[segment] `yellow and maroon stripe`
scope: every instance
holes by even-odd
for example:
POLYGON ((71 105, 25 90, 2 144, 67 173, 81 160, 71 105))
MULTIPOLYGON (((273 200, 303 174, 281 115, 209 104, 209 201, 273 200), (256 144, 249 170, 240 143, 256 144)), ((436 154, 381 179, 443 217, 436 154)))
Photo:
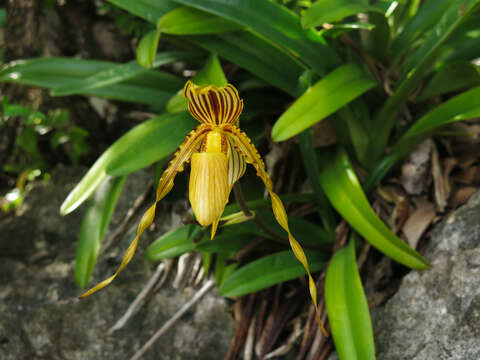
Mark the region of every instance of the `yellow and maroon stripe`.
POLYGON ((243 109, 243 101, 239 97, 237 90, 230 84, 223 87, 216 87, 212 85, 204 86, 199 86, 194 84, 189 80, 184 87, 183 94, 189 101, 188 106, 190 113, 199 121, 203 123, 208 123, 213 125, 230 124, 236 124, 237 121, 243 109))

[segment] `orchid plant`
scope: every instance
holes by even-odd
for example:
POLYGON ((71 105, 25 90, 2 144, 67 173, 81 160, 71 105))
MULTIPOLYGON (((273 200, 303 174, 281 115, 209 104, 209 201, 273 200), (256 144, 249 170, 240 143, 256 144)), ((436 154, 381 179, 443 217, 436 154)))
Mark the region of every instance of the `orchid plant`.
POLYGON ((235 87, 229 84, 220 88, 212 85, 199 86, 188 80, 182 93, 188 100, 188 108, 192 116, 202 123, 189 133, 174 155, 160 179, 157 187, 155 203, 145 212, 138 226, 137 235, 126 251, 117 272, 81 295, 80 299, 86 297, 110 284, 121 270, 129 263, 135 253, 140 236, 153 223, 157 203, 167 195, 174 185, 175 176, 184 169, 186 163, 191 162, 189 190, 189 200, 198 223, 205 227, 211 225, 211 239, 213 240, 221 217, 234 184, 244 175, 247 163, 253 165, 271 197, 272 207, 276 220, 287 233, 291 249, 308 274, 310 293, 322 331, 326 333, 321 323, 318 311, 316 286, 310 272, 306 256, 301 246, 290 232, 287 215, 283 204, 279 197, 273 190, 273 185, 261 156, 246 134, 239 127, 239 118, 243 108, 243 100, 241 100, 235 87))
MULTIPOLYGON (((174 154, 158 183, 155 203, 146 211, 116 273, 83 294, 87 296, 109 284, 133 257, 141 235, 154 220, 158 202, 172 189, 176 175, 190 162, 189 198, 197 222, 204 228, 211 225, 210 237, 195 243, 189 230, 202 231, 198 225, 187 224, 157 238, 146 250, 148 260, 158 261, 195 250, 210 261, 215 253, 218 261, 213 265, 220 295, 233 298, 306 276, 318 321, 317 291, 311 273, 325 271, 325 286, 318 292, 324 300, 333 339, 339 359, 375 359, 375 347, 368 303, 361 283, 355 250, 363 239, 388 257, 416 271, 430 267, 429 262, 388 227, 373 210, 369 197, 415 147, 429 137, 439 136, 443 125, 480 116, 480 75, 478 56, 480 47, 479 14, 480 0, 371 1, 357 0, 280 1, 262 0, 105 0, 141 19, 142 28, 149 27, 138 42, 136 60, 123 64, 92 60, 61 58, 44 58, 15 61, 0 69, 0 81, 50 88, 54 97, 77 94, 142 104, 158 115, 141 123, 122 136, 99 157, 63 203, 60 212, 65 216, 88 202, 78 241, 75 275, 80 288, 88 286, 115 205, 127 175, 154 164, 163 171, 163 160, 174 154), (231 266, 226 263, 249 246, 253 236, 266 240, 279 240, 277 236, 249 228, 250 222, 238 224, 246 238, 225 229, 217 231, 223 224, 222 213, 231 215, 236 204, 227 205, 230 194, 246 171, 247 163, 252 165, 270 195, 273 214, 272 224, 288 234, 287 244, 264 241, 265 248, 257 249, 231 266), (297 176, 287 180, 291 186, 275 187, 255 146, 265 145, 266 139, 281 142, 296 139, 288 144, 297 152, 282 154, 281 165, 296 156, 297 176), (311 212, 306 216, 287 216, 282 200, 294 203, 307 202, 311 212), (335 135, 328 148, 317 143, 324 130, 323 121, 335 135), (338 234, 347 227, 353 234, 346 245, 338 234), (245 101, 241 131, 238 122, 244 106, 238 92, 245 101), (304 193, 307 181, 312 191, 304 193)), ((248 193, 255 215, 271 203, 263 198, 263 184, 248 193)), ((306 346, 312 341, 312 331, 304 337, 306 346)), ((274 175, 280 183, 288 177, 274 175)), ((320 357, 316 349, 309 358, 320 357)))

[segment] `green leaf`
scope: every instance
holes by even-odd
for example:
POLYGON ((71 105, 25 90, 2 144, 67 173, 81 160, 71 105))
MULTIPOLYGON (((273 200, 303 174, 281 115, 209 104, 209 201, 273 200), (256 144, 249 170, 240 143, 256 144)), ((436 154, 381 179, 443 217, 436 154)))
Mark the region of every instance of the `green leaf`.
POLYGON ((321 25, 325 23, 336 22, 346 17, 365 12, 381 12, 381 10, 364 2, 356 0, 322 0, 314 3, 304 14, 302 18, 302 23, 303 27, 307 28, 321 25))
POLYGON ((323 224, 326 230, 330 231, 334 231, 336 227, 336 222, 324 192, 319 181, 319 170, 317 157, 313 145, 313 133, 311 129, 309 129, 299 134, 299 146, 302 158, 303 165, 312 186, 319 209, 318 210, 323 224))
POLYGON ((208 84, 212 84, 218 87, 225 86, 228 82, 219 60, 215 54, 211 54, 208 58, 203 68, 199 70, 195 76, 191 79, 197 84, 204 85, 208 84))
MULTIPOLYGON (((202 252, 211 253, 230 253, 239 251, 246 246, 252 238, 252 234, 249 232, 243 232, 235 233, 232 231, 226 231, 225 232, 226 228, 221 234, 216 236, 213 240, 206 241, 200 243, 195 246, 194 250, 202 252)), ((232 225, 237 231, 242 229, 237 225, 242 225, 244 224, 232 225)))
POLYGON ((274 141, 282 141, 292 137, 323 119, 365 92, 376 86, 376 82, 367 74, 363 70, 360 66, 354 63, 350 63, 341 66, 330 73, 319 81, 304 93, 301 97, 297 99, 289 109, 282 114, 275 124, 272 130, 272 137, 274 141))
POLYGON ((365 47, 367 51, 377 59, 383 61, 387 55, 390 39, 390 27, 388 23, 388 19, 384 15, 383 13, 369 13, 368 20, 375 28, 365 34, 365 47))
MULTIPOLYGON (((237 270, 226 279, 218 291, 222 296, 233 297, 242 295, 257 291, 276 284, 297 278, 306 274, 305 270, 295 257, 291 251, 284 251, 258 259, 244 266, 237 270)), ((323 253, 305 250, 309 262, 310 270, 313 272, 320 270, 326 265, 327 258, 323 253)))
POLYGON ((144 35, 140 41, 137 47, 136 54, 137 61, 139 65, 147 69, 152 69, 158 46, 159 41, 162 33, 158 30, 153 30, 144 35))
POLYGON ((438 106, 420 119, 412 126, 402 139, 427 133, 442 125, 462 120, 469 119, 480 116, 480 102, 478 101, 480 96, 480 87, 476 87, 457 96, 438 106))
POLYGON ((229 265, 227 264, 229 257, 233 254, 229 253, 221 253, 216 256, 215 262, 215 274, 216 284, 219 288, 224 282, 234 271, 238 266, 237 262, 229 265))
POLYGON ((151 261, 159 261, 168 258, 172 258, 182 254, 193 250, 196 245, 193 241, 196 236, 201 232, 201 228, 199 226, 192 224, 181 226, 173 230, 168 232, 157 239, 148 247, 145 253, 146 258, 151 261))
MULTIPOLYGON (((284 194, 280 195, 280 199, 285 203, 292 202, 301 202, 299 203, 311 201, 315 199, 315 195, 311 193, 307 193, 301 194, 295 193, 293 194, 284 194)), ((263 198, 261 199, 247 201, 246 204, 250 210, 264 209, 271 209, 271 200, 263 198)), ((226 206, 223 216, 225 216, 241 211, 240 206, 236 203, 226 206)))
POLYGON ((107 176, 107 167, 112 175, 126 174, 148 165, 168 155, 176 149, 189 131, 197 124, 192 117, 185 113, 177 113, 160 115, 139 125, 132 129, 120 138, 101 155, 82 179, 70 193, 63 203, 60 209, 61 214, 65 215, 73 211, 89 197, 107 176), (161 137, 163 141, 157 141, 161 137), (170 135, 165 137, 165 133, 170 135))
POLYGON ((370 173, 365 182, 365 187, 366 191, 372 190, 375 186, 388 172, 397 163, 405 156, 411 152, 417 145, 437 130, 442 126, 451 123, 477 117, 480 117, 480 104, 478 100, 480 97, 480 87, 476 87, 457 96, 438 106, 429 112, 416 122, 397 142, 393 147, 390 153, 381 161, 376 166, 370 173))
POLYGON ((340 360, 360 360, 375 359, 375 350, 373 333, 367 300, 362 285, 357 266, 355 254, 355 242, 352 238, 348 245, 336 253, 329 264, 325 281, 325 302, 336 351, 340 360))
MULTIPOLYGON (((299 243, 303 246, 314 246, 323 245, 327 246, 333 244, 335 240, 333 234, 326 231, 320 227, 300 217, 294 216, 289 216, 288 220, 291 232, 299 243)), ((267 226, 278 234, 286 235, 284 231, 273 216, 273 212, 270 210, 260 210, 256 211, 257 215, 267 224, 267 226)), ((273 237, 269 234, 264 233, 261 229, 255 227, 255 234, 269 238, 273 237)))
MULTIPOLYGON (((55 57, 57 58, 46 58, 14 61, 4 66, 0 71, 0 82, 7 82, 24 84, 53 89, 71 84, 102 71, 106 71, 118 65, 117 63, 80 59, 55 57)), ((103 97, 111 99, 149 104, 162 105, 167 102, 171 95, 183 85, 183 81, 170 74, 150 70, 147 74, 141 74, 120 84, 111 85, 100 88, 88 89, 83 94, 103 97)))
POLYGON ((323 38, 312 29, 303 29, 298 16, 283 6, 267 0, 174 0, 177 2, 197 8, 231 20, 246 27, 250 27, 256 33, 282 47, 285 47, 308 64, 320 74, 324 74, 338 64, 340 60, 338 56, 325 42, 323 38))
POLYGON ((447 56, 446 62, 450 62, 462 60, 465 61, 470 61, 475 60, 480 52, 480 37, 476 37, 468 40, 457 43, 451 55, 447 56))
POLYGON ((480 67, 472 64, 471 62, 461 61, 449 64, 437 71, 428 84, 423 90, 416 101, 421 101, 444 94, 480 85, 480 67))
POLYGON ((0 28, 4 26, 6 21, 6 10, 4 8, 0 8, 0 28))
POLYGON ((103 239, 125 180, 125 177, 113 178, 107 177, 90 200, 84 214, 77 242, 77 248, 75 264, 75 278, 77 283, 80 288, 86 287, 89 281, 97 259, 103 239))
POLYGON ((371 207, 364 193, 352 167, 345 151, 340 148, 334 152, 328 152, 322 160, 320 176, 321 183, 332 205, 352 227, 377 249, 398 262, 414 269, 426 269, 429 265, 428 261, 390 231, 386 225, 380 220, 371 207))
POLYGON ((435 52, 450 36, 473 12, 475 7, 480 4, 480 0, 449 0, 449 6, 442 15, 442 16, 429 33, 420 47, 404 61, 402 66, 405 72, 404 77, 405 78, 412 76, 406 73, 411 71, 414 67, 418 67, 425 59, 430 60, 430 57, 434 57, 435 52))
POLYGON ((211 35, 190 37, 189 39, 196 44, 221 57, 234 63, 260 78, 293 96, 297 94, 297 87, 298 79, 305 69, 289 56, 256 35, 246 32, 240 32, 217 35, 211 35))
POLYGON ((394 94, 387 100, 378 113, 375 119, 375 136, 378 140, 371 142, 370 158, 372 159, 372 165, 382 155, 386 147, 389 136, 392 129, 397 120, 397 113, 408 97, 420 83, 425 73, 431 65, 442 45, 462 22, 466 18, 472 13, 476 5, 480 4, 480 0, 449 0, 449 5, 421 45, 403 64, 404 73, 394 94))
MULTIPOLYGON (((211 54, 208 58, 203 68, 199 70, 195 76, 191 79, 194 84, 201 85, 207 85, 212 84, 218 87, 224 86, 227 84, 227 80, 222 68, 220 62, 218 58, 215 54, 211 54)), ((183 95, 183 89, 181 89, 171 98, 167 104, 167 112, 187 111, 188 107, 188 103, 187 99, 183 95)))
POLYGON ((240 30, 245 27, 231 21, 194 8, 184 6, 175 9, 161 17, 157 24, 157 29, 163 33, 178 35, 187 35, 212 34, 240 30))
MULTIPOLYGON (((151 72, 138 64, 140 63, 134 60, 124 64, 120 64, 113 66, 109 69, 101 71, 93 75, 75 82, 59 87, 53 89, 51 93, 55 96, 62 96, 74 94, 80 94, 92 89, 99 88, 123 82, 143 74, 149 75, 151 72)), ((196 57, 198 55, 188 52, 172 51, 160 53, 154 58, 152 68, 156 68, 166 64, 178 61, 186 61, 196 57)))
POLYGON ((340 35, 356 30, 362 30, 371 31, 375 29, 375 25, 370 23, 362 22, 361 23, 357 22, 358 23, 343 23, 337 24, 330 28, 324 28, 319 31, 319 33, 326 38, 330 38, 334 39, 339 37, 340 35))
POLYGON ((32 111, 32 110, 20 105, 12 104, 5 105, 4 103, 3 110, 3 115, 11 117, 20 116, 25 116, 29 115, 32 111))
POLYGON ((334 128, 340 144, 356 155, 356 159, 363 165, 368 164, 368 151, 371 138, 371 120, 369 116, 368 109, 362 99, 358 98, 338 111, 330 123, 334 128))
POLYGON ((179 113, 161 115, 152 123, 144 123, 136 127, 138 129, 136 133, 130 137, 130 141, 128 146, 124 146, 114 158, 109 162, 106 168, 107 173, 116 176, 132 173, 153 163, 160 160, 175 150, 181 143, 185 137, 198 123, 186 112, 177 112, 179 113))
POLYGON ((148 21, 153 24, 156 24, 157 20, 162 16, 168 12, 176 8, 178 6, 169 0, 134 0, 136 1, 128 0, 106 0, 111 3, 123 9, 148 21))
POLYGON ((416 39, 422 36, 426 32, 432 29, 443 15, 452 1, 450 0, 428 0, 423 2, 423 3, 419 10, 414 17, 410 19, 403 29, 393 41, 391 47, 391 51, 395 58, 395 62, 409 50, 416 39))

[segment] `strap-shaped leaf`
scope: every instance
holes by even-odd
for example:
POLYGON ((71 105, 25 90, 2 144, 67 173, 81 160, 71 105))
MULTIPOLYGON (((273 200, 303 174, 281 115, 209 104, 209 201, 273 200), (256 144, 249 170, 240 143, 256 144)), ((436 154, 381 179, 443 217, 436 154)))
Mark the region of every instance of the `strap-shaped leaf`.
POLYGON ((297 93, 298 78, 304 70, 301 64, 297 62, 289 55, 254 34, 247 32, 238 32, 218 35, 210 35, 190 37, 189 39, 196 44, 221 57, 234 63, 260 78, 293 96, 297 93))
POLYGON ((174 9, 179 5, 170 0, 137 0, 133 1, 129 0, 106 0, 111 3, 123 9, 148 21, 153 24, 156 24, 157 20, 162 16, 168 12, 174 9))
POLYGON ((314 3, 304 14, 302 18, 302 24, 305 28, 322 25, 323 24, 338 21, 344 18, 358 13, 373 12, 382 12, 381 10, 364 2, 357 0, 322 0, 314 3))
POLYGON ((423 2, 415 16, 410 19, 403 29, 393 41, 391 47, 392 54, 395 56, 394 60, 396 61, 410 49, 413 42, 430 30, 439 20, 451 2, 451 0, 428 0, 423 2))
POLYGON ((241 30, 243 26, 229 20, 194 8, 184 6, 175 9, 164 15, 157 23, 157 29, 163 33, 178 35, 188 35, 211 34, 241 30))
POLYGON ((392 129, 397 120, 397 114, 402 104, 406 101, 408 97, 420 83, 428 70, 441 47, 462 22, 473 13, 480 0, 448 0, 448 6, 443 13, 440 19, 436 22, 434 27, 428 34, 420 47, 403 62, 403 75, 395 92, 384 104, 375 119, 375 132, 374 136, 377 140, 371 142, 371 146, 370 157, 373 163, 382 155, 386 147, 389 136, 392 129))
POLYGON ((275 124, 272 130, 272 138, 276 141, 282 141, 294 136, 323 119, 365 92, 377 85, 376 83, 358 64, 350 63, 339 67, 324 77, 304 93, 301 97, 297 99, 289 109, 282 114, 275 124))
POLYGON ((325 301, 333 338, 338 356, 340 360, 375 360, 375 352, 373 332, 367 301, 363 289, 357 266, 355 254, 355 241, 351 239, 349 245, 337 252, 329 263, 325 283, 325 301))
POLYGON ((369 242, 379 250, 396 261, 414 269, 424 269, 429 266, 429 262, 390 231, 386 225, 380 220, 371 207, 364 193, 347 156, 346 152, 343 149, 339 148, 334 151, 328 153, 322 159, 320 178, 321 183, 331 203, 335 208, 350 225, 369 242))
POLYGON ((77 248, 75 264, 75 278, 77 283, 80 288, 86 287, 89 281, 97 259, 102 241, 114 210, 117 201, 122 189, 126 177, 113 178, 107 177, 100 187, 96 191, 94 195, 90 200, 84 214, 77 242, 77 248))
POLYGON ((370 173, 365 182, 365 189, 367 192, 373 189, 376 185, 398 161, 409 153, 421 142, 437 130, 444 125, 455 122, 473 118, 480 116, 480 103, 478 100, 480 97, 480 87, 476 87, 457 96, 438 106, 419 119, 397 142, 393 147, 391 152, 381 160, 370 173))
POLYGON ((320 74, 325 74, 341 61, 338 56, 313 29, 303 29, 300 23, 300 19, 297 15, 286 8, 273 2, 266 0, 175 0, 176 2, 194 7, 231 20, 232 21, 250 28, 255 32, 283 47, 288 49, 307 63, 320 74))
POLYGON ((165 157, 175 150, 182 141, 187 133, 198 123, 184 112, 170 114, 165 114, 145 122, 135 127, 120 138, 101 155, 82 179, 70 193, 63 203, 60 210, 61 214, 65 215, 71 212, 84 202, 107 177, 107 166, 113 175, 125 174, 137 170, 165 157), (161 142, 157 141, 161 137, 165 139, 161 142), (164 133, 170 136, 164 137, 164 133))
POLYGON ((172 258, 193 250, 197 246, 192 240, 200 233, 201 229, 198 225, 189 224, 181 226, 164 234, 155 240, 147 249, 145 253, 146 258, 151 261, 160 261, 167 258, 172 258))
POLYGON ((161 32, 157 30, 154 30, 149 32, 143 36, 138 44, 136 51, 136 56, 138 64, 143 67, 147 69, 151 69, 156 55, 159 42, 161 36, 161 32))
MULTIPOLYGON (((4 66, 0 71, 0 82, 7 82, 24 84, 53 89, 71 85, 82 79, 92 76, 97 73, 115 68, 118 63, 68 58, 54 57, 14 61, 4 66)), ((123 82, 98 88, 89 88, 79 94, 90 95, 131 102, 161 106, 166 103, 175 91, 184 85, 182 80, 170 74, 157 71, 149 71, 145 74, 140 74, 123 82)))
MULTIPOLYGON (((111 67, 106 70, 100 71, 90 76, 64 86, 54 88, 52 91, 52 95, 57 96, 62 96, 74 94, 80 94, 92 89, 99 88, 123 82, 143 74, 150 74, 151 72, 139 65, 137 61, 136 60, 123 64, 119 64, 111 67)), ((190 60, 198 57, 198 55, 191 52, 169 51, 157 54, 153 62, 152 68, 156 68, 173 62, 190 60)))
POLYGON ((419 96, 417 101, 423 101, 429 98, 452 92, 480 85, 480 66, 475 65, 467 61, 460 61, 449 64, 437 71, 419 96))
MULTIPOLYGON (((306 274, 305 270, 301 264, 295 258, 291 251, 284 251, 258 259, 238 269, 225 280, 219 290, 220 294, 227 297, 233 297, 242 295, 257 291, 276 284, 297 278, 306 274)), ((321 270, 326 265, 327 257, 320 252, 306 251, 309 261, 311 271, 321 270)))

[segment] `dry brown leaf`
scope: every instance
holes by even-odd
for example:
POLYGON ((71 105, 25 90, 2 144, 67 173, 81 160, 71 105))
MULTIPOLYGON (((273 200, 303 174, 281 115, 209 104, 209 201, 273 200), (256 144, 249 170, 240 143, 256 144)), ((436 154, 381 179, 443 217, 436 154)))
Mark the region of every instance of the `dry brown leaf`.
POLYGON ((394 232, 396 233, 402 228, 406 221, 408 217, 410 210, 409 201, 405 198, 395 206, 393 214, 394 215, 395 223, 394 232))
POLYGON ((448 171, 442 171, 442 167, 440 163, 438 151, 436 145, 432 140, 431 145, 431 149, 432 175, 434 183, 434 196, 437 208, 440 212, 444 211, 447 205, 447 201, 450 195, 451 190, 449 178, 449 173, 453 167, 454 163, 450 160, 448 171))
POLYGON ((455 208, 464 204, 468 201, 470 197, 474 195, 479 189, 478 187, 468 186, 467 186, 459 189, 458 189, 453 197, 452 202, 452 207, 455 208))
POLYGON ((424 191, 427 180, 428 173, 427 170, 431 154, 431 142, 430 138, 422 143, 412 152, 407 160, 402 167, 401 184, 408 194, 414 194, 418 195, 424 191))
POLYGON ((435 209, 435 205, 428 201, 424 200, 419 202, 416 209, 410 216, 403 226, 402 230, 406 238, 409 245, 414 249, 415 249, 417 245, 420 238, 425 231, 431 223, 435 217, 436 213, 435 209))
POLYGON ((332 145, 338 142, 336 134, 334 129, 328 121, 322 121, 313 126, 313 145, 315 148, 320 147, 324 147, 332 145))
POLYGON ((389 203, 393 203, 395 208, 390 212, 386 212, 391 214, 390 215, 386 222, 395 234, 402 227, 404 222, 405 222, 409 212, 409 206, 407 197, 405 193, 399 186, 391 185, 387 185, 383 186, 377 186, 377 192, 381 199, 389 203))
POLYGON ((386 185, 384 186, 379 186, 377 187, 377 191, 380 196, 387 201, 391 203, 397 204, 403 201, 406 197, 404 193, 398 186, 390 185, 386 185))
POLYGON ((466 185, 470 185, 480 183, 480 166, 470 166, 472 167, 465 168, 458 174, 454 177, 454 180, 466 185))

